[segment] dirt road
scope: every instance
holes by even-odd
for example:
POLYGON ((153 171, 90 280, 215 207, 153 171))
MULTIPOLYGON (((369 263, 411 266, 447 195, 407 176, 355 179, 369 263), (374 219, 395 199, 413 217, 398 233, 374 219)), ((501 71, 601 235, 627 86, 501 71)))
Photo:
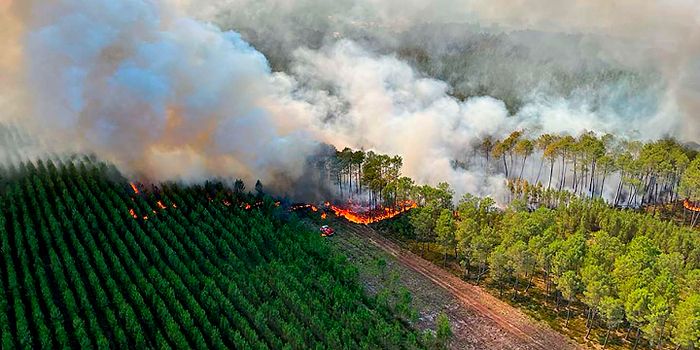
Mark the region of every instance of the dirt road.
POLYGON ((395 258, 399 263, 416 272, 433 284, 447 292, 457 300, 459 305, 466 310, 452 310, 450 317, 458 324, 463 324, 466 332, 471 334, 456 334, 457 339, 462 337, 471 344, 463 346, 457 343, 454 348, 501 349, 580 349, 581 347, 565 336, 553 330, 547 326, 534 321, 515 308, 500 300, 478 287, 464 281, 451 273, 404 249, 380 235, 369 227, 347 223, 339 225, 339 234, 345 232, 361 237, 395 258))

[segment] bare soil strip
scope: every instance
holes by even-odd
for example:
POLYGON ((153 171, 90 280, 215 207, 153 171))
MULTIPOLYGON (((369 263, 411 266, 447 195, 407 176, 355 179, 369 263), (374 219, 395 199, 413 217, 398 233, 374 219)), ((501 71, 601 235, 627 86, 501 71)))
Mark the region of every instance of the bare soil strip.
MULTIPOLYGON (((346 232, 362 237, 395 258, 401 264, 418 273, 434 284, 452 295, 468 312, 461 312, 452 313, 451 317, 480 318, 479 322, 486 322, 498 330, 497 334, 471 334, 470 338, 484 341, 475 348, 504 349, 578 349, 582 348, 567 337, 553 330, 544 324, 538 323, 513 307, 491 295, 477 286, 467 283, 451 273, 416 255, 398 246, 369 227, 347 223, 339 225, 341 235, 346 232), (503 337, 507 339, 498 339, 503 337)), ((468 324, 474 324, 474 320, 457 319, 457 323, 468 324)), ((474 332, 479 330, 472 327, 466 331, 474 332)), ((456 348, 460 348, 459 344, 455 344, 456 348)))

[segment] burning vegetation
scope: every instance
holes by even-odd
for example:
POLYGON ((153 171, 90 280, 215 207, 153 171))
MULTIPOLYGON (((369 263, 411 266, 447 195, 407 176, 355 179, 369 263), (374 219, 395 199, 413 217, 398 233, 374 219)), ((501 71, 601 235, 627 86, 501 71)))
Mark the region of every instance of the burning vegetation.
POLYGON ((342 217, 351 222, 361 224, 369 224, 392 218, 409 210, 417 207, 417 203, 410 200, 406 200, 399 203, 394 207, 382 207, 366 211, 362 211, 356 212, 349 209, 345 209, 334 205, 329 205, 329 207, 337 217, 342 217))
POLYGON ((386 207, 382 206, 373 208, 360 206, 349 202, 345 208, 338 205, 331 204, 330 202, 324 202, 321 208, 311 204, 300 204, 291 206, 289 211, 296 211, 306 209, 316 212, 320 212, 320 218, 325 220, 328 216, 328 212, 332 212, 336 217, 343 218, 351 222, 365 225, 392 218, 409 210, 418 207, 417 203, 411 200, 406 200, 395 203, 397 205, 390 207, 386 207))
POLYGON ((692 202, 687 199, 686 198, 683 202, 683 205, 685 209, 696 212, 700 212, 700 205, 697 204, 692 202))

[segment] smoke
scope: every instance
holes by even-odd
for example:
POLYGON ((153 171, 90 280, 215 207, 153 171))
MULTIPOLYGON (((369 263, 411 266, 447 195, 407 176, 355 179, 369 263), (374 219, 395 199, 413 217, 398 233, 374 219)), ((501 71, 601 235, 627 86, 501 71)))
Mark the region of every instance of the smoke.
POLYGON ((234 32, 224 32, 213 26, 185 17, 167 2, 132 0, 115 2, 106 0, 85 2, 62 0, 33 4, 22 40, 25 71, 22 89, 31 95, 31 114, 19 121, 56 148, 69 152, 90 152, 115 163, 133 175, 159 180, 174 179, 194 180, 207 176, 238 176, 253 182, 256 178, 271 179, 283 172, 290 177, 299 176, 305 157, 316 144, 295 121, 299 108, 289 98, 284 77, 272 74, 265 57, 245 42, 234 32))
POLYGON ((324 143, 402 155, 405 174, 422 183, 450 182, 461 193, 502 196, 504 179, 471 157, 473 143, 486 134, 501 137, 516 129, 527 129, 533 136, 545 132, 577 134, 585 129, 643 138, 672 135, 691 140, 700 132, 691 112, 700 99, 697 35, 697 5, 692 2, 658 2, 632 10, 628 1, 615 8, 600 1, 574 3, 572 8, 544 1, 511 3, 442 0, 428 4, 418 1, 218 0, 214 1, 166 0, 82 1, 62 0, 34 2, 6 0, 0 3, 3 27, 0 35, 8 44, 7 54, 0 61, 0 106, 6 109, 6 119, 28 130, 53 152, 88 152, 112 162, 132 175, 157 180, 197 180, 213 176, 242 178, 250 183, 257 178, 286 189, 308 174, 309 156, 318 153, 324 143))
MULTIPOLYGON (((653 0, 642 3, 632 0, 611 2, 602 0, 563 2, 548 0, 506 1, 459 0, 419 1, 380 1, 370 0, 329 2, 317 0, 278 1, 274 0, 211 0, 197 3, 191 10, 198 16, 238 30, 283 69, 290 60, 289 52, 300 46, 318 49, 340 37, 353 40, 364 46, 387 53, 397 52, 423 72, 450 83, 459 96, 491 95, 503 100, 513 114, 533 98, 532 93, 565 98, 572 103, 585 104, 596 113, 603 115, 613 110, 617 117, 628 119, 628 128, 643 128, 646 119, 665 118, 663 132, 692 142, 700 132, 700 122, 695 114, 700 100, 700 39, 700 3, 692 0, 653 0)), ((641 137, 656 138, 659 133, 640 130, 641 137)))

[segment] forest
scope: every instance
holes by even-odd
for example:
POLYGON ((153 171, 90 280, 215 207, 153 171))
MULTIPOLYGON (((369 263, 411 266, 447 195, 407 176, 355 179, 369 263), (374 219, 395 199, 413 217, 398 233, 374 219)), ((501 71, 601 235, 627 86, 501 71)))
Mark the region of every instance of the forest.
POLYGON ((262 184, 258 183, 254 194, 244 193, 244 183, 236 181, 235 190, 220 183, 192 186, 166 184, 150 187, 126 182, 114 167, 87 158, 28 162, 4 170, 1 195, 0 241, 0 332, 3 349, 109 348, 244 349, 295 349, 424 348, 423 338, 391 307, 366 294, 357 279, 357 269, 298 218, 263 193, 262 184))
POLYGON ((367 152, 365 157, 379 159, 379 171, 370 170, 374 163, 362 163, 364 152, 346 149, 337 153, 336 159, 329 162, 335 185, 349 193, 352 187, 359 193, 366 187, 374 198, 381 198, 384 205, 390 206, 394 197, 408 198, 420 205, 408 214, 376 225, 380 230, 415 247, 422 257, 431 251, 439 251, 441 258, 435 261, 444 266, 459 266, 463 278, 474 283, 492 285, 502 298, 540 303, 551 310, 566 328, 573 313, 580 312, 585 319, 585 340, 593 338, 605 347, 612 342, 636 348, 644 344, 651 348, 670 346, 692 349, 700 346, 700 237, 696 228, 700 214, 700 159, 695 151, 670 139, 646 142, 626 141, 607 135, 600 138, 591 133, 582 133, 579 137, 543 135, 534 140, 526 139, 521 132, 514 132, 502 141, 484 137, 476 151, 485 166, 495 172, 502 171, 510 194, 507 206, 497 206, 496 201, 467 194, 457 200, 449 184, 419 185, 395 171, 392 165, 401 159, 367 152), (605 196, 606 180, 613 180, 613 191, 605 196), (545 298, 531 297, 535 292, 545 298))
POLYGON ((571 196, 554 208, 541 207, 530 211, 523 205, 502 210, 495 208, 491 199, 465 195, 454 208, 435 198, 405 217, 390 223, 381 223, 379 228, 403 233, 402 239, 418 241, 422 255, 426 245, 433 245, 442 255, 439 262, 444 266, 459 264, 463 278, 477 284, 485 282, 496 287, 501 297, 512 299, 527 298, 529 302, 537 302, 531 295, 535 290, 546 297, 541 301, 544 307, 553 309, 567 327, 573 309, 584 309, 588 339, 593 328, 601 331, 600 340, 604 347, 610 339, 610 334, 621 334, 635 349, 643 338, 651 348, 671 344, 690 349, 699 345, 700 315, 700 237, 697 231, 635 211, 614 209, 599 199, 582 199, 571 196))
MULTIPOLYGON (((486 135, 461 159, 454 159, 454 168, 474 169, 494 175, 504 175, 509 197, 496 199, 507 204, 513 201, 524 202, 531 210, 543 205, 552 208, 569 196, 584 198, 601 198, 613 207, 634 208, 671 209, 680 214, 683 222, 693 227, 700 223, 700 210, 682 211, 683 205, 688 207, 700 201, 700 158, 697 150, 670 139, 643 142, 619 138, 609 134, 598 136, 591 132, 584 132, 577 137, 543 134, 533 139, 527 138, 525 131, 514 131, 501 140, 486 135)), ((418 184, 412 179, 401 174, 402 158, 368 151, 345 148, 317 161, 322 180, 321 184, 335 186, 340 200, 357 201, 367 200, 371 206, 394 206, 401 201, 412 200, 421 203, 426 192, 430 192, 432 187, 418 184)))

